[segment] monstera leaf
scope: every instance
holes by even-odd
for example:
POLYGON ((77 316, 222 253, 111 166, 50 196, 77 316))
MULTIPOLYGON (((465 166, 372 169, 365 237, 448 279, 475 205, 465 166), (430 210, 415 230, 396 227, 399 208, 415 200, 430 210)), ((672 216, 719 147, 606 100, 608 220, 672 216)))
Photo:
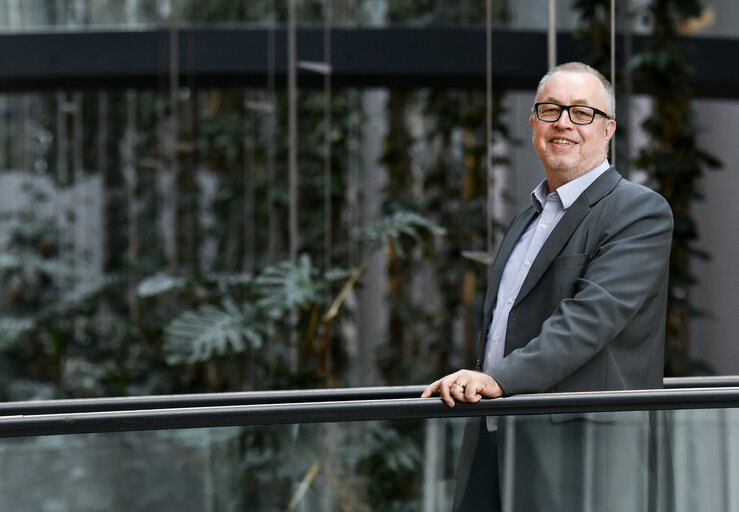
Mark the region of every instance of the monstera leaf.
MULTIPOLYGON (((434 235, 443 235, 445 230, 415 212, 402 210, 386 217, 381 218, 372 225, 356 233, 355 238, 359 241, 364 243, 373 249, 384 249, 388 244, 390 239, 396 239, 404 235, 411 237, 417 244, 422 244, 422 235, 424 231, 434 235)), ((396 244, 396 251, 399 256, 404 256, 401 244, 396 244)))
POLYGON ((286 261, 267 268, 255 281, 260 296, 259 307, 272 318, 280 318, 293 308, 302 309, 317 304, 322 300, 326 284, 320 272, 312 266, 310 258, 306 255, 301 255, 297 264, 286 261))
POLYGON ((256 309, 248 303, 239 307, 231 298, 225 298, 220 307, 208 304, 200 306, 197 310, 187 311, 170 323, 165 330, 165 338, 164 351, 169 364, 191 363, 204 361, 218 355, 223 355, 229 352, 235 353, 244 352, 248 347, 259 348, 263 343, 263 333, 256 322, 256 309))
MULTIPOLYGON (((193 363, 207 360, 218 355, 243 352, 248 348, 260 348, 264 343, 265 337, 278 323, 294 323, 295 311, 312 309, 317 312, 328 306, 321 320, 322 325, 318 333, 319 340, 328 332, 328 324, 334 319, 349 293, 358 281, 372 252, 382 249, 392 240, 405 235, 420 245, 423 236, 443 234, 443 229, 414 212, 402 211, 380 219, 374 224, 356 234, 356 239, 367 247, 367 252, 358 266, 342 273, 349 276, 331 303, 327 304, 326 291, 331 278, 329 273, 313 266, 309 255, 301 255, 297 262, 284 261, 267 268, 252 280, 250 276, 240 276, 235 282, 253 284, 254 300, 238 305, 230 298, 225 298, 220 305, 206 304, 180 315, 165 330, 165 353, 169 364, 193 363)), ((138 291, 140 296, 155 296, 183 286, 183 281, 169 275, 157 275, 142 283, 138 291)), ((395 252, 402 255, 399 243, 395 252)), ((315 324, 309 338, 315 334, 315 324)))

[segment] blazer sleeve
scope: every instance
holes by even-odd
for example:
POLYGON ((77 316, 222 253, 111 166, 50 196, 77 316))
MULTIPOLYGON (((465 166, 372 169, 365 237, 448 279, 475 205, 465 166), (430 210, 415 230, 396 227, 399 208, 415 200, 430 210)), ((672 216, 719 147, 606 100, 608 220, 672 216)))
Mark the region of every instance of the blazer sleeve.
MULTIPOLYGON (((640 323, 644 321, 644 310, 649 310, 649 301, 665 290, 673 224, 671 208, 659 194, 630 184, 633 188, 626 197, 610 198, 606 205, 588 213, 587 237, 597 238, 582 274, 575 279, 573 295, 560 300, 553 312, 541 321, 536 311, 522 312, 520 321, 539 321, 542 327, 538 335, 521 348, 514 350, 487 372, 502 386, 506 395, 547 391, 568 377, 615 340, 634 344, 635 356, 638 356, 637 344, 649 338, 645 333, 643 339, 623 340, 625 329, 633 330, 632 320, 638 316, 640 323)), ((664 325, 664 309, 654 308, 655 314, 650 312, 642 330, 664 325)))

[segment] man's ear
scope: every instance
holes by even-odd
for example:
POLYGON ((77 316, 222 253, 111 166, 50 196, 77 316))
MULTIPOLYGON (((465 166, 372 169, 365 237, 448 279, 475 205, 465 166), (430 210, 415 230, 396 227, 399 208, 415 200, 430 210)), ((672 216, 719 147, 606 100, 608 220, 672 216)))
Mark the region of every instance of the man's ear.
POLYGON ((605 125, 606 137, 606 142, 609 142, 613 136, 615 132, 616 128, 616 121, 611 119, 608 119, 605 125))

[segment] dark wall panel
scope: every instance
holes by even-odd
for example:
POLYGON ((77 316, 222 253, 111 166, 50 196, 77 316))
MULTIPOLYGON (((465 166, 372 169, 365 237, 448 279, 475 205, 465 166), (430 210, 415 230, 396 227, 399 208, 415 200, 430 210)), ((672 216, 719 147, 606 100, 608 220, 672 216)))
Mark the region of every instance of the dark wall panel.
MULTIPOLYGON (((169 84, 171 34, 167 29, 149 31, 26 33, 0 35, 0 90, 84 89, 89 88, 167 88, 169 84)), ((485 33, 484 29, 450 28, 417 29, 405 28, 337 29, 332 31, 332 52, 333 82, 336 86, 385 86, 404 87, 445 86, 485 88, 485 33)), ((179 77, 181 84, 204 86, 260 86, 267 84, 269 31, 265 29, 223 29, 179 28, 176 33, 179 77)), ((494 87, 532 90, 546 69, 546 35, 541 32, 517 31, 495 31, 493 35, 492 67, 494 87)), ((699 97, 739 97, 739 67, 727 64, 739 61, 739 39, 688 38, 686 42, 689 60, 696 72, 690 81, 699 97)), ((323 57, 323 32, 319 28, 298 30, 298 60, 321 61, 323 57)), ((275 57, 272 64, 277 85, 284 85, 286 75, 286 31, 281 27, 272 33, 275 57)), ((576 47, 569 32, 558 35, 559 62, 577 59, 576 47)), ((323 80, 315 73, 299 71, 299 86, 319 86, 323 80)), ((634 53, 648 44, 648 38, 636 37, 633 41, 634 53)), ((637 82, 634 91, 642 89, 637 82)))

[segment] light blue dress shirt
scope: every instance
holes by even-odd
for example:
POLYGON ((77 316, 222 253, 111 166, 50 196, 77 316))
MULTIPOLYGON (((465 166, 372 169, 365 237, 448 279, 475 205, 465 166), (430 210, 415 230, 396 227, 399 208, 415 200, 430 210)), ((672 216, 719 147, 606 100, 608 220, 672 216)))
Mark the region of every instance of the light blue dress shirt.
MULTIPOLYGON (((504 268, 499 287, 490 327, 488 331, 483 367, 483 371, 488 371, 504 357, 505 339, 509 315, 531 266, 546 240, 566 211, 589 186, 602 174, 611 167, 607 159, 598 166, 550 193, 546 179, 535 188, 531 195, 533 207, 539 212, 517 243, 504 268)), ((495 430, 495 419, 490 417, 488 421, 488 430, 495 430)))

